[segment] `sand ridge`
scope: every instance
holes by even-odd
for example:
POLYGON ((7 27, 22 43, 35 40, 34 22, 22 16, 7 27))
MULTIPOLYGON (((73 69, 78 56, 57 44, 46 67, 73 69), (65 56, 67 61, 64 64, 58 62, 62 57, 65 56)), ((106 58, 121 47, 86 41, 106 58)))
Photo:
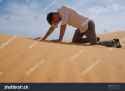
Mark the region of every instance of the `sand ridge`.
POLYGON ((125 32, 114 32, 116 33, 112 33, 101 35, 100 34, 101 39, 107 40, 108 39, 112 39, 114 35, 118 35, 116 37, 120 39, 123 46, 123 48, 117 49, 118 48, 114 48, 99 46, 91 46, 77 45, 71 44, 59 43, 41 42, 25 38, 20 38, 16 36, 10 36, 0 35, 0 82, 53 82, 104 82, 125 82, 125 52, 125 32))

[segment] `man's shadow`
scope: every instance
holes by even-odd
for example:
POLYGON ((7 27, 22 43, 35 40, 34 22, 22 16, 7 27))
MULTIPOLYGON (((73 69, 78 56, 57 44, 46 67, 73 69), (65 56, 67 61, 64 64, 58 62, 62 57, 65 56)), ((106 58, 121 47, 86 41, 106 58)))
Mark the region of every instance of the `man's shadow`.
MULTIPOLYGON (((121 48, 122 46, 119 39, 115 39, 111 40, 100 41, 100 39, 98 39, 97 43, 93 45, 98 45, 108 47, 121 48)), ((40 42, 54 43, 60 44, 71 45, 84 46, 94 46, 89 44, 90 43, 80 43, 66 42, 60 42, 57 40, 40 40, 40 37, 38 37, 32 40, 42 41, 40 42)))

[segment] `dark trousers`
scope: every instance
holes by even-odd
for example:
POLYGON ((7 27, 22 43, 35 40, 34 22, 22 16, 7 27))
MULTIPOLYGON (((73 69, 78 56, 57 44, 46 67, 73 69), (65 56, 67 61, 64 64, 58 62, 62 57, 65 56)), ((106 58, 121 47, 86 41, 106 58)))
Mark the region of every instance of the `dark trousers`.
POLYGON ((95 24, 91 19, 88 23, 88 29, 85 31, 87 32, 81 33, 79 29, 76 30, 74 35, 73 38, 72 42, 77 43, 88 43, 86 42, 91 43, 96 43, 97 37, 96 39, 95 25, 95 24), (85 38, 83 37, 86 36, 85 38))

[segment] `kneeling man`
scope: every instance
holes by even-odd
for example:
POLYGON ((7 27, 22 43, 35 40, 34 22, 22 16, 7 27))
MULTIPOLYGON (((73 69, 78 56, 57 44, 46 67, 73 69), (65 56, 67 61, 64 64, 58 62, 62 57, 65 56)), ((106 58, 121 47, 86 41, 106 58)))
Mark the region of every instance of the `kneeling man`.
POLYGON ((97 38, 96 39, 95 25, 93 21, 88 18, 77 13, 77 12, 70 8, 66 7, 63 7, 57 10, 59 11, 56 12, 50 12, 47 16, 47 20, 48 22, 51 26, 46 34, 43 38, 40 38, 40 40, 46 40, 46 39, 55 29, 55 27, 56 29, 58 25, 61 21, 60 32, 59 41, 61 42, 63 39, 64 33, 65 35, 66 27, 69 25, 76 28, 74 36, 72 40, 73 43, 85 43, 96 44, 97 38))

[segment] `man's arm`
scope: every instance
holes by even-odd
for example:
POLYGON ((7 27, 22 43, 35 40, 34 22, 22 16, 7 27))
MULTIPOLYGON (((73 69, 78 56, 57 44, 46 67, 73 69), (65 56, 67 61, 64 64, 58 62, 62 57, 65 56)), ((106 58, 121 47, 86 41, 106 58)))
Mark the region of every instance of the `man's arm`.
POLYGON ((59 41, 62 41, 63 39, 66 28, 67 25, 65 24, 66 25, 61 25, 60 32, 59 41))
POLYGON ((44 37, 43 36, 42 40, 46 40, 47 37, 54 31, 55 27, 50 27, 48 31, 44 37))

